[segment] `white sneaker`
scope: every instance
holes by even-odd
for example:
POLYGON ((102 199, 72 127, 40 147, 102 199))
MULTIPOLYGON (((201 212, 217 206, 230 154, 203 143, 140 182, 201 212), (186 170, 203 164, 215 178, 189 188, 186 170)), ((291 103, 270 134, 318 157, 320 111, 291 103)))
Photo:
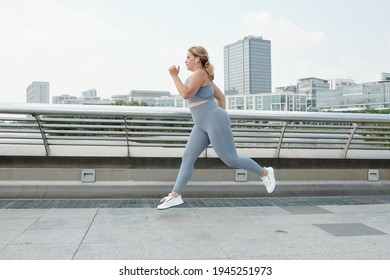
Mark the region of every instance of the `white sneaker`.
POLYGON ((163 197, 160 201, 161 203, 165 201, 170 195, 170 194, 169 192, 168 196, 163 197))
POLYGON ((268 175, 263 177, 262 178, 264 184, 266 188, 268 193, 272 193, 275 190, 276 182, 274 174, 274 171, 272 167, 269 167, 265 169, 269 170, 268 171, 268 175))
POLYGON ((174 198, 170 193, 168 196, 163 198, 163 202, 159 205, 157 207, 158 210, 164 210, 173 207, 178 206, 184 203, 184 202, 180 194, 177 198, 174 198))

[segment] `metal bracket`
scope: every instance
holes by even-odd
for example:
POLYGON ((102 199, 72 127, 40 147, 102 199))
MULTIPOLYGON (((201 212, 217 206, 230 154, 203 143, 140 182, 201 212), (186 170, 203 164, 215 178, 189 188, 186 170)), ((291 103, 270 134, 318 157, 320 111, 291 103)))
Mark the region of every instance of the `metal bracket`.
POLYGON ((128 131, 127 120, 126 116, 124 117, 125 129, 126 134, 127 148, 127 154, 129 158, 130 156, 130 146, 129 135, 128 131))
POLYGON ((46 153, 46 156, 49 156, 50 154, 50 150, 48 142, 45 131, 44 130, 42 122, 39 116, 39 115, 32 114, 32 115, 36 120, 40 130, 46 153))
POLYGON ((285 122, 284 121, 283 126, 281 133, 276 149, 275 153, 275 157, 278 158, 280 157, 280 153, 281 147, 283 140, 284 135, 287 128, 287 126, 292 122, 285 122))
POLYGON ((362 124, 360 123, 354 123, 352 127, 352 129, 348 137, 346 144, 344 145, 341 157, 345 159, 347 156, 348 150, 354 135, 356 131, 362 124))

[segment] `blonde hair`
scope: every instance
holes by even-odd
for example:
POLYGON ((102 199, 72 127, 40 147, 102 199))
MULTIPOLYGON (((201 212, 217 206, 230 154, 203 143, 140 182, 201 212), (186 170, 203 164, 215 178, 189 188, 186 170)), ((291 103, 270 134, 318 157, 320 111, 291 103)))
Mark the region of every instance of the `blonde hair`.
POLYGON ((200 61, 204 70, 207 72, 210 79, 212 82, 214 79, 214 67, 209 61, 209 57, 208 53, 204 47, 200 46, 194 46, 187 50, 194 56, 200 58, 200 61))

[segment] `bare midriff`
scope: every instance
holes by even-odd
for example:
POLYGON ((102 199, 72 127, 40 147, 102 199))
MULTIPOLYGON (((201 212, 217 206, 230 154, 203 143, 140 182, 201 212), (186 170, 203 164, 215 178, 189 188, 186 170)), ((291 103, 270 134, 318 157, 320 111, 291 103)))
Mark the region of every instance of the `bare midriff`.
POLYGON ((201 105, 209 101, 210 100, 202 100, 200 101, 199 101, 191 103, 187 106, 191 107, 189 108, 201 105))

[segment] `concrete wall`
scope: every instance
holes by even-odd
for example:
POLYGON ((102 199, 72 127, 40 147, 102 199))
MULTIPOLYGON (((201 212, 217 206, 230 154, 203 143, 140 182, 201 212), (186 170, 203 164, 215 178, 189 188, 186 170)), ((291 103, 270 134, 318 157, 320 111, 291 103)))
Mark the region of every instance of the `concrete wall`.
MULTIPOLYGON (((159 197, 169 192, 176 178, 181 158, 155 158, 77 157, 0 157, 0 198, 108 198, 159 197), (88 170, 95 171, 95 180, 88 182, 89 177, 88 170), (88 173, 82 175, 86 169, 88 173)), ((278 186, 274 196, 307 195, 349 195, 390 194, 390 167, 389 160, 308 159, 255 159, 261 166, 273 166, 276 171, 278 186), (369 171, 378 172, 378 180, 368 181, 369 171)), ((185 192, 185 196, 200 197, 223 197, 268 196, 261 184, 257 175, 248 173, 248 178, 246 182, 236 182, 236 170, 226 166, 217 158, 202 158, 197 161, 193 176, 185 192)))

